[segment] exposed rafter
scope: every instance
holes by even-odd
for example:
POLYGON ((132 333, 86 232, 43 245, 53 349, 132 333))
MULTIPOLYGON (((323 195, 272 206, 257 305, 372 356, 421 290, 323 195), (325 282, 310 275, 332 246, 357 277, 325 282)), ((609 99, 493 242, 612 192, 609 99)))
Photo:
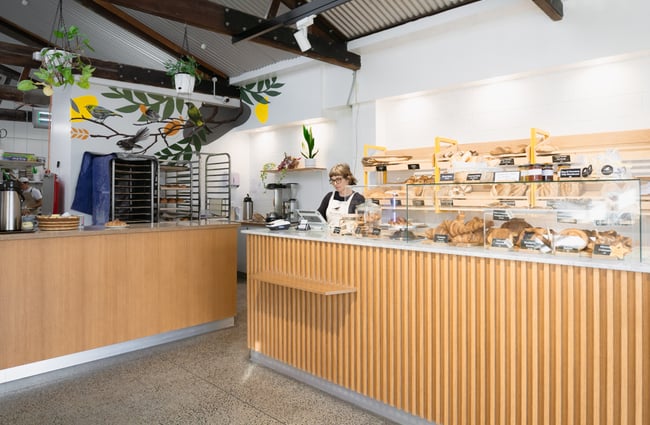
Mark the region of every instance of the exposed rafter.
MULTIPOLYGON (((205 0, 162 2, 158 0, 105 0, 105 2, 183 23, 217 33, 233 36, 260 23, 264 19, 251 15, 205 0)), ((309 37, 313 49, 304 53, 300 51, 293 37, 293 30, 289 28, 278 28, 252 40, 254 42, 336 65, 355 70, 360 68, 360 57, 356 54, 349 52, 345 43, 335 43, 331 38, 315 37, 309 37)))
MULTIPOLYGON (((137 35, 141 38, 161 49, 166 51, 173 55, 180 55, 184 54, 183 48, 142 23, 108 2, 100 0, 80 0, 80 3, 102 16, 126 30, 137 35)), ((215 75, 222 79, 229 79, 228 75, 224 72, 197 58, 196 59, 205 74, 210 76, 215 75)))
POLYGON ((234 44, 240 41, 249 40, 255 38, 279 28, 288 26, 294 24, 300 20, 308 17, 312 15, 316 15, 337 6, 347 2, 350 0, 313 0, 310 2, 299 6, 282 15, 266 20, 251 28, 245 30, 240 33, 233 36, 232 40, 234 44))
POLYGON ((533 0, 552 20, 557 21, 561 20, 563 17, 563 4, 562 0, 533 0))

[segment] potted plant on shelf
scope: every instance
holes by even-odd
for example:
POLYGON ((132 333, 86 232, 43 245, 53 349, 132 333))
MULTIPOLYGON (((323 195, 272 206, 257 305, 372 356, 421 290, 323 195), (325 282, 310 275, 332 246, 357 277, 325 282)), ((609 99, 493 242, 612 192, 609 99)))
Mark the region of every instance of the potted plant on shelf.
POLYGON ((194 89, 195 84, 201 82, 201 76, 198 68, 198 64, 195 58, 189 55, 185 55, 175 60, 169 60, 164 63, 167 75, 171 76, 175 87, 178 93, 192 93, 194 89))
POLYGON ((315 167, 315 156, 318 154, 319 150, 315 150, 315 139, 313 136, 312 129, 310 126, 309 130, 304 124, 302 127, 304 140, 302 144, 304 150, 301 153, 305 160, 305 168, 311 168, 315 167))
POLYGON ((89 80, 95 69, 82 55, 85 49, 94 51, 85 35, 81 33, 78 27, 73 25, 69 27, 63 26, 53 32, 55 40, 61 40, 63 49, 53 48, 45 48, 35 53, 34 57, 41 60, 41 67, 33 73, 39 81, 28 79, 20 81, 17 88, 22 91, 27 91, 42 88, 44 95, 52 96, 54 87, 76 85, 84 89, 88 89, 90 85, 89 80))

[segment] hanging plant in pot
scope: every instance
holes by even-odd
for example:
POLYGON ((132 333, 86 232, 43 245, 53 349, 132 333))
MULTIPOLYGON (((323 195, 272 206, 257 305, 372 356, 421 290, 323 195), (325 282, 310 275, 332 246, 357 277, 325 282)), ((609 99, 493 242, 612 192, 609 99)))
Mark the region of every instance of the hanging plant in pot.
POLYGON ((198 69, 198 64, 195 58, 189 55, 185 55, 176 60, 170 60, 164 63, 167 75, 171 76, 173 84, 176 89, 177 93, 192 93, 196 84, 201 81, 201 75, 198 69))
POLYGON ((315 150, 315 139, 313 136, 312 129, 310 126, 309 130, 304 124, 302 127, 304 141, 302 142, 303 150, 301 153, 305 160, 305 168, 311 168, 315 167, 315 157, 319 152, 319 150, 315 150))
POLYGON ((32 74, 38 81, 26 79, 19 82, 17 88, 22 91, 28 91, 41 88, 46 96, 51 96, 55 87, 76 85, 84 89, 88 89, 90 85, 89 81, 95 69, 82 55, 85 49, 93 51, 86 36, 81 33, 78 27, 73 25, 67 28, 63 23, 60 28, 53 33, 56 40, 61 40, 63 49, 53 48, 45 48, 35 54, 41 61, 41 67, 32 74))

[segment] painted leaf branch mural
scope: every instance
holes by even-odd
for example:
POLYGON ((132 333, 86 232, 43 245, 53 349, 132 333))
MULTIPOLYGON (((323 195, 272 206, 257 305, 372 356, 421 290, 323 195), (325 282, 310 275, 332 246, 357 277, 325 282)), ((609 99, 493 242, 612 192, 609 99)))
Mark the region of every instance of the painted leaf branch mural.
POLYGON ((122 151, 134 154, 150 154, 161 160, 190 160, 201 151, 202 147, 213 142, 233 128, 243 124, 250 116, 251 110, 246 104, 252 105, 257 101, 256 114, 260 118, 258 111, 263 110, 268 118, 268 98, 280 95, 278 89, 285 85, 272 78, 249 84, 240 88, 241 101, 239 109, 227 106, 209 105, 196 105, 192 102, 182 98, 115 87, 110 87, 99 96, 91 95, 78 96, 70 100, 70 120, 80 125, 72 127, 70 137, 80 141, 104 140, 112 142, 122 151))
POLYGON ((254 110, 256 116, 261 123, 265 123, 268 119, 268 111, 269 97, 275 97, 280 95, 282 93, 277 90, 285 85, 277 81, 277 77, 272 77, 274 78, 262 80, 240 87, 240 95, 241 101, 252 106, 255 105, 254 110))
MULTIPOLYGON (((84 120, 103 127, 107 131, 102 134, 93 133, 88 136, 94 138, 114 139, 121 150, 144 155, 161 140, 166 146, 153 154, 157 157, 166 160, 191 159, 193 154, 200 151, 202 146, 207 143, 206 135, 209 131, 202 120, 198 108, 180 98, 111 87, 109 92, 102 93, 102 97, 119 101, 122 105, 112 110, 93 102, 94 97, 81 102, 77 99, 71 99, 71 109, 78 115, 71 117, 73 121, 84 120), (114 117, 122 118, 137 113, 137 118, 133 124, 135 130, 132 134, 121 131, 107 123, 114 117), (184 137, 177 141, 169 140, 182 131, 184 137), (186 105, 190 118, 186 120, 183 116, 186 105)), ((74 134, 79 134, 79 129, 73 129, 74 134)))

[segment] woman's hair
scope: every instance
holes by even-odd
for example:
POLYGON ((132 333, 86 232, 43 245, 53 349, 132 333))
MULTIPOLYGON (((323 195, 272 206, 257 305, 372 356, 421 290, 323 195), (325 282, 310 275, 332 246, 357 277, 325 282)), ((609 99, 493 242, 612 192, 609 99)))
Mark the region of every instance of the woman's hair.
POLYGON ((353 175, 348 164, 344 163, 341 163, 334 166, 330 169, 329 176, 331 178, 335 176, 340 176, 346 179, 350 185, 357 185, 357 179, 353 175))

